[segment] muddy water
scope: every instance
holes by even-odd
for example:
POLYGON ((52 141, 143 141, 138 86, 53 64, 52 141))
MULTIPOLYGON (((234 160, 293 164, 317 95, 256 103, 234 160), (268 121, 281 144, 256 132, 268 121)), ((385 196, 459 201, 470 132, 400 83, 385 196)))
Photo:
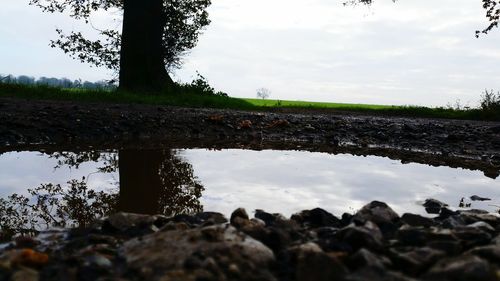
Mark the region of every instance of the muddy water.
POLYGON ((321 207, 337 215, 347 212, 353 212, 372 200, 385 201, 399 213, 410 212, 428 215, 421 205, 426 198, 433 198, 449 204, 452 209, 480 208, 496 213, 500 207, 500 180, 485 177, 482 172, 444 167, 434 167, 422 164, 403 164, 399 161, 375 156, 354 156, 347 154, 316 153, 300 151, 258 151, 233 149, 221 150, 193 149, 163 149, 159 150, 135 150, 48 153, 36 152, 10 152, 0 155, 0 212, 2 228, 40 229, 50 225, 65 226, 85 225, 95 218, 117 210, 140 213, 171 215, 204 211, 216 211, 228 215, 237 207, 244 207, 248 210, 263 209, 269 212, 278 212, 288 216, 300 210, 321 207), (473 195, 491 199, 484 201, 470 200, 473 195))

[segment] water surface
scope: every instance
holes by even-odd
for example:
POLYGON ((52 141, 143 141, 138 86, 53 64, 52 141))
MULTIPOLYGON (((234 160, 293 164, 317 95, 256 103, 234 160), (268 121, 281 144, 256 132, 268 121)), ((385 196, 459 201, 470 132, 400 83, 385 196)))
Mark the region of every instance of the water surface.
POLYGON ((243 207, 250 211, 257 209, 290 215, 301 210, 321 207, 337 215, 347 212, 354 212, 371 200, 385 201, 399 213, 409 212, 427 215, 421 204, 426 198, 434 198, 449 204, 451 208, 460 209, 459 204, 461 200, 472 208, 478 208, 497 213, 500 203, 500 180, 485 177, 482 172, 444 167, 434 167, 421 164, 403 164, 399 161, 373 156, 358 156, 300 151, 259 151, 232 149, 222 150, 192 149, 162 149, 158 150, 135 150, 48 153, 36 152, 11 152, 0 155, 0 203, 0 213, 3 222, 25 216, 37 227, 52 225, 80 225, 88 223, 95 218, 117 210, 140 213, 161 213, 167 215, 205 211, 215 211, 229 215, 236 208, 243 207), (470 201, 472 195, 491 198, 487 201, 470 201), (18 211, 7 212, 9 206, 18 211))

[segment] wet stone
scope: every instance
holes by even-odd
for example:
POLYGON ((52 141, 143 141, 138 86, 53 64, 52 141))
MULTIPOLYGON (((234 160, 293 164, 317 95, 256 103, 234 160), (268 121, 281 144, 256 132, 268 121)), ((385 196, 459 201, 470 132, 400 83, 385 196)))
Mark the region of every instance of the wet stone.
POLYGON ((442 251, 437 250, 429 247, 423 247, 415 249, 405 252, 401 252, 393 251, 391 257, 393 262, 396 267, 412 275, 418 274, 426 269, 433 264, 439 259, 447 255, 442 251))
POLYGON ((487 261, 476 256, 461 256, 440 261, 433 266, 424 276, 424 280, 439 280, 462 281, 494 281, 498 280, 496 273, 487 261))
POLYGON ((405 213, 401 218, 401 222, 407 224, 411 226, 415 226, 430 227, 435 225, 436 224, 433 219, 414 214, 409 213, 405 213))
POLYGON ((348 271, 342 262, 334 255, 325 253, 316 245, 309 243, 300 246, 293 250, 296 261, 296 271, 295 276, 297 281, 306 281, 310 280, 325 281, 343 280, 344 276, 348 271))
POLYGON ((470 250, 467 253, 478 256, 485 259, 497 264, 500 264, 500 245, 489 245, 487 246, 477 247, 470 250))
POLYGON ((315 208, 315 209, 303 211, 297 214, 292 215, 291 219, 299 223, 299 224, 306 225, 312 227, 338 227, 341 225, 341 221, 336 217, 332 214, 320 208, 315 208))
POLYGON ((377 255, 368 250, 364 248, 361 248, 353 254, 347 258, 347 264, 351 270, 358 270, 361 268, 370 268, 374 269, 378 271, 385 271, 387 267, 391 266, 392 264, 391 260, 386 257, 381 255, 377 255))
POLYGON ((355 250, 362 248, 366 248, 370 250, 380 250, 383 246, 383 237, 381 232, 377 225, 370 222, 366 222, 363 226, 356 226, 352 225, 342 229, 337 232, 336 236, 339 240, 348 244, 355 250))
MULTIPOLYGON (((264 280, 273 280, 267 268, 275 259, 272 251, 261 243, 229 226, 211 226, 198 229, 192 229, 185 231, 179 231, 159 232, 126 242, 122 249, 122 254, 130 269, 136 270, 141 273, 141 277, 151 280, 160 280, 162 276, 171 276, 176 272, 183 272, 188 278, 203 278, 202 270, 210 270, 213 278, 228 279, 230 274, 225 270, 233 263, 241 264, 241 280, 246 280, 251 276, 255 279, 258 275, 264 280), (212 261, 208 261, 208 257, 212 257, 212 261), (186 265, 190 271, 184 270, 186 265)), ((239 280, 232 278, 231 280, 239 280)))
POLYGON ((241 225, 242 223, 237 221, 248 221, 249 219, 249 217, 245 209, 243 208, 237 208, 231 215, 230 220, 230 224, 236 227, 242 226, 241 225))

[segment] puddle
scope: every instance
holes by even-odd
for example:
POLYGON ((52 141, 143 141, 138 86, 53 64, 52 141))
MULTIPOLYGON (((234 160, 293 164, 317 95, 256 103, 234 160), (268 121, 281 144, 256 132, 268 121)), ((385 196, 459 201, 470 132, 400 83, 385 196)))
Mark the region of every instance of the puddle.
POLYGON ((387 203, 400 214, 410 212, 428 215, 420 204, 427 198, 433 198, 449 204, 451 208, 458 209, 462 198, 464 206, 497 212, 500 207, 500 179, 487 178, 482 172, 445 167, 434 167, 422 164, 403 164, 399 161, 377 156, 359 156, 298 151, 259 151, 232 149, 222 150, 193 149, 166 149, 162 150, 132 150, 74 153, 9 152, 0 155, 0 219, 2 229, 40 229, 49 226, 74 226, 88 224, 95 218, 117 210, 140 213, 161 213, 167 215, 205 211, 223 212, 227 217, 236 208, 243 207, 248 210, 263 209, 269 212, 278 212, 288 216, 300 210, 321 207, 339 216, 344 212, 354 212, 370 201, 379 200, 387 203), (474 195, 491 198, 487 201, 473 201, 469 198, 474 195))

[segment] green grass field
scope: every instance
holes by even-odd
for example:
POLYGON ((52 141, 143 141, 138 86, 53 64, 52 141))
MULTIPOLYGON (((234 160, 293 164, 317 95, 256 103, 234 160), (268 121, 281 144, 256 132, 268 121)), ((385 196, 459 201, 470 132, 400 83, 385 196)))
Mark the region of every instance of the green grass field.
POLYGON ((285 108, 290 109, 332 111, 348 111, 395 116, 420 117, 455 119, 488 120, 500 121, 500 110, 485 110, 477 109, 461 110, 440 107, 436 108, 415 106, 404 106, 382 105, 335 103, 277 100, 242 98, 235 98, 194 92, 189 88, 180 88, 174 93, 165 93, 149 94, 114 91, 71 89, 54 88, 42 86, 29 86, 13 84, 0 84, 0 97, 12 97, 28 99, 67 100, 85 102, 124 103, 180 106, 185 107, 198 107, 221 108, 248 110, 264 110, 285 108))
POLYGON ((317 102, 303 101, 276 100, 264 99, 259 99, 245 98, 244 100, 255 106, 260 107, 273 107, 296 108, 301 108, 324 109, 348 109, 346 110, 354 109, 377 110, 383 110, 401 108, 403 106, 382 105, 360 104, 338 103, 317 102))

